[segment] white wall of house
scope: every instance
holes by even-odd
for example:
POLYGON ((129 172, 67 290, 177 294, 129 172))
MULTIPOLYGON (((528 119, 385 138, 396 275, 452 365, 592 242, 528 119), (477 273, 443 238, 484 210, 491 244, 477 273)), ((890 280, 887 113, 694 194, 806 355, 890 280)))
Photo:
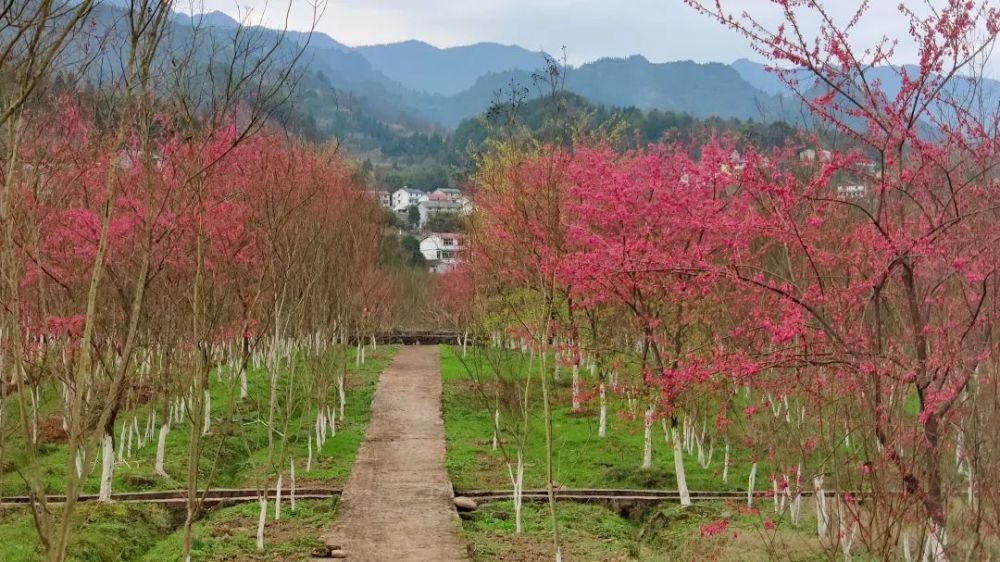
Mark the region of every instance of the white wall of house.
POLYGON ((464 240, 461 234, 432 234, 423 238, 420 243, 420 250, 424 257, 429 261, 457 261, 459 254, 464 248, 464 240))
POLYGON ((411 206, 419 204, 420 197, 424 195, 422 191, 410 189, 405 187, 397 190, 392 194, 392 209, 398 212, 404 212, 411 206))

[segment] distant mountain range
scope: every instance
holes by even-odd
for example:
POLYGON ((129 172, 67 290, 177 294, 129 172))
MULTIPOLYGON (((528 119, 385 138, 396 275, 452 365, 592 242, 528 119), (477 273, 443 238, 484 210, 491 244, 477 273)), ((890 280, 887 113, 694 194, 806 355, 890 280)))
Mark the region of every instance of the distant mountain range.
MULTIPOLYGON (((263 28, 249 30, 265 41, 284 40, 286 55, 308 42, 301 64, 300 91, 295 109, 315 136, 351 136, 360 122, 367 129, 382 127, 398 134, 444 132, 457 126, 462 120, 478 115, 490 106, 499 91, 517 85, 527 88, 529 98, 537 96, 545 90, 535 85, 533 75, 546 67, 546 54, 513 45, 483 43, 442 49, 414 40, 391 44, 349 47, 322 33, 282 32, 263 28)), ((768 121, 800 119, 799 101, 790 96, 784 84, 761 64, 742 59, 730 64, 683 61, 654 63, 639 55, 622 58, 606 58, 565 70, 565 88, 595 103, 613 107, 668 110, 698 117, 721 117, 768 121)), ((210 35, 213 43, 225 44, 240 24, 220 11, 192 16, 175 14, 171 34, 176 45, 192 41, 194 25, 210 35)), ((95 8, 94 18, 98 26, 114 28, 124 13, 113 2, 95 8)), ((898 79, 887 69, 875 69, 887 90, 898 89, 898 79)), ((990 80, 986 86, 1000 97, 1000 83, 990 80)), ((200 64, 210 65, 212 54, 205 52, 200 64)), ((101 67, 115 69, 115 61, 109 59, 101 67)))

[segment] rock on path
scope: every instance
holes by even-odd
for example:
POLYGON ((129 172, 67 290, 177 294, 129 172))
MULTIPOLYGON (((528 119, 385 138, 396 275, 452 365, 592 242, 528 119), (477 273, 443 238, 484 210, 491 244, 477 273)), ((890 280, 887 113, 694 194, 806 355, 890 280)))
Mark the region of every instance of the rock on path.
POLYGON ((349 561, 467 561, 466 549, 458 534, 460 523, 452 499, 452 488, 445 469, 445 445, 441 406, 441 385, 438 348, 431 346, 403 346, 394 360, 381 375, 373 402, 370 421, 342 496, 336 522, 324 538, 327 543, 341 546, 349 561))

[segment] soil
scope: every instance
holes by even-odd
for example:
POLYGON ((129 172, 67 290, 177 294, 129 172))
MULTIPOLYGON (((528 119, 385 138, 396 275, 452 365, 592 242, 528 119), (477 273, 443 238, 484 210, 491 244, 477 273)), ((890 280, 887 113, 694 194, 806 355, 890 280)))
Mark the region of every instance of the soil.
POLYGON ((395 359, 381 375, 372 406, 369 425, 338 507, 338 519, 324 539, 330 545, 341 546, 350 561, 463 561, 468 559, 464 542, 459 538, 460 522, 452 501, 453 494, 445 468, 445 445, 443 421, 441 415, 441 384, 438 350, 436 346, 409 346, 401 348, 395 359))

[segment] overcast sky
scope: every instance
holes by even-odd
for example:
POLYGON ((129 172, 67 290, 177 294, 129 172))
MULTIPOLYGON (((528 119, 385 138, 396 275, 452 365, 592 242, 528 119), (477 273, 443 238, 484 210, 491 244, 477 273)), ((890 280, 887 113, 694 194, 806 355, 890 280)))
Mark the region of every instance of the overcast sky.
MULTIPOLYGON (((740 57, 757 58, 740 35, 699 14, 679 0, 329 0, 317 28, 339 41, 353 46, 418 39, 440 47, 456 46, 483 41, 511 44, 556 53, 565 45, 570 64, 577 65, 605 56, 643 55, 655 62, 683 60, 731 62, 740 57)), ((256 21, 263 19, 268 26, 279 26, 290 1, 290 28, 307 29, 312 18, 311 0, 186 0, 204 3, 204 11, 220 10, 235 17, 243 10, 251 10, 256 21)), ((854 36, 856 45, 870 45, 883 35, 902 38, 897 62, 915 62, 915 49, 906 40, 907 24, 897 10, 898 0, 872 0, 873 6, 854 36)), ((747 10, 769 23, 779 21, 769 0, 723 0, 723 5, 738 11, 747 10)), ((859 0, 830 0, 830 10, 843 22, 852 14, 859 0)), ((1000 75, 1000 60, 993 60, 989 72, 994 77, 1000 75)))

